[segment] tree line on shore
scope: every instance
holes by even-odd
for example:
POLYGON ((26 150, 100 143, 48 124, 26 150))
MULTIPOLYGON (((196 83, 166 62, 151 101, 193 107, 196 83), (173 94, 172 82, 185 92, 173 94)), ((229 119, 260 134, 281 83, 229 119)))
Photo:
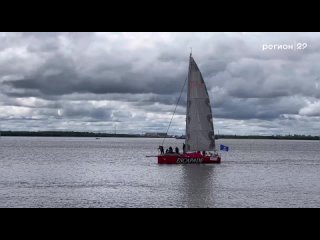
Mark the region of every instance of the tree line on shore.
MULTIPOLYGON (((41 131, 37 132, 19 131, 0 131, 0 136, 8 136, 31 137, 93 137, 97 138, 108 137, 149 137, 143 134, 121 134, 103 133, 85 132, 63 131, 41 131)), ((249 135, 245 136, 241 135, 216 135, 216 139, 263 139, 286 140, 320 140, 320 136, 302 135, 298 135, 273 135, 269 136, 255 135, 249 135)), ((168 136, 169 139, 172 136, 168 136)))

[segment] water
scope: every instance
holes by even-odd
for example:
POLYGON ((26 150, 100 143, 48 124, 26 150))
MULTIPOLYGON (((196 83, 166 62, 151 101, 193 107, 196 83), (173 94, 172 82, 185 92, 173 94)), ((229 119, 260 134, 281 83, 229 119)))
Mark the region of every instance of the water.
MULTIPOLYGON (((228 145, 232 150, 228 153, 223 153, 223 163, 219 165, 156 165, 156 159, 145 158, 146 155, 154 155, 161 139, 141 139, 105 138, 98 140, 94 138, 12 138, 1 137, 0 142, 0 207, 183 207, 288 207, 320 207, 320 141, 235 140, 219 140, 218 144, 228 145)), ((168 139, 167 143, 173 146, 182 146, 183 140, 168 139)))

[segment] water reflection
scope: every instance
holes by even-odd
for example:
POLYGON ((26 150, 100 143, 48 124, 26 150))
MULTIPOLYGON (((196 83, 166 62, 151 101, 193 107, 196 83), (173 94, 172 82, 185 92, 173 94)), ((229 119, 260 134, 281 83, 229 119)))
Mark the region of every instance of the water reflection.
POLYGON ((184 188, 183 201, 186 206, 184 207, 195 208, 200 207, 204 208, 209 207, 214 207, 215 203, 214 199, 215 195, 215 185, 216 181, 215 172, 215 165, 182 165, 183 170, 182 171, 182 176, 184 184, 184 188))

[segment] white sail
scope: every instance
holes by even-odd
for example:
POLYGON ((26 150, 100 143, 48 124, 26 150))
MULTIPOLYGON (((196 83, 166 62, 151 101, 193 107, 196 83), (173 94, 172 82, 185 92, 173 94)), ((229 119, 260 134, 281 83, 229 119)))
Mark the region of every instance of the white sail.
POLYGON ((188 80, 187 114, 186 139, 186 151, 211 151, 215 150, 215 139, 213 123, 213 119, 211 107, 210 100, 206 86, 201 73, 197 65, 192 56, 190 57, 188 80))

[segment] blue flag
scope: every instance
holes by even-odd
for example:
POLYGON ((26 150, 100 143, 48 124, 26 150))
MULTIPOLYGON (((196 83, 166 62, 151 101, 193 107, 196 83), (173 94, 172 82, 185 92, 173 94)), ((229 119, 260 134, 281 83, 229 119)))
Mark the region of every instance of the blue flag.
POLYGON ((223 151, 229 152, 227 151, 229 151, 229 147, 228 146, 220 145, 220 150, 223 151))

